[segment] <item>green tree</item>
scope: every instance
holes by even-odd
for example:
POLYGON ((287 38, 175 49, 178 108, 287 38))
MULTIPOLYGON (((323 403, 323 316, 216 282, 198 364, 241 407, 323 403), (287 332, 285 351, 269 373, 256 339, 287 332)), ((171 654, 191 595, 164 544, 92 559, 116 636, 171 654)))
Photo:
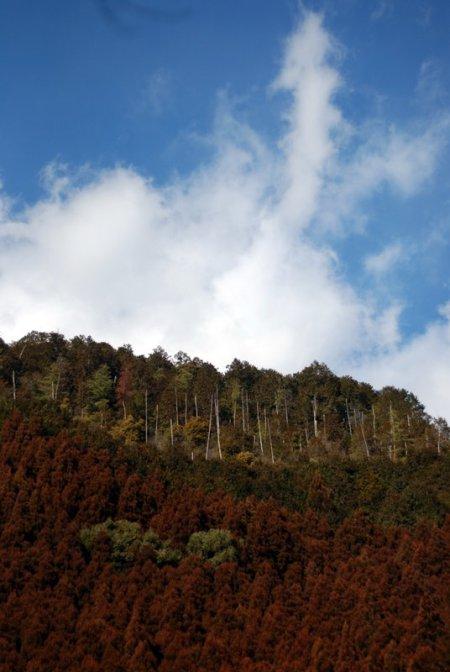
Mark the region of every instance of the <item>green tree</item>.
POLYGON ((191 535, 187 545, 187 551, 191 554, 198 555, 204 560, 216 566, 224 562, 230 562, 236 560, 237 554, 231 533, 225 529, 212 529, 205 532, 196 532, 191 535))
POLYGON ((89 402, 93 408, 100 408, 99 403, 103 406, 105 405, 100 403, 106 401, 109 403, 113 387, 113 383, 109 367, 105 364, 101 364, 87 381, 87 386, 89 402))

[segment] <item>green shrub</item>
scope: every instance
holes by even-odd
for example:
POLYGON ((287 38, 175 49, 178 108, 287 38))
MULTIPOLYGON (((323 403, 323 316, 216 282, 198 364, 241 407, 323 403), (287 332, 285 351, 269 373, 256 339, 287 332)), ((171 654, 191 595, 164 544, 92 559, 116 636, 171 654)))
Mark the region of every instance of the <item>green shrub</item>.
POLYGON ((163 543, 158 534, 150 527, 144 534, 142 538, 142 545, 149 546, 154 549, 157 550, 162 547, 163 543))
POLYGON ((142 533, 140 525, 138 523, 125 520, 120 520, 115 522, 115 526, 111 533, 112 549, 112 559, 114 563, 120 565, 126 563, 131 562, 140 548, 142 543, 142 533))
POLYGON ((206 532, 201 532, 193 533, 188 541, 187 548, 188 553, 200 556, 203 560, 207 561, 216 566, 224 562, 230 562, 236 560, 237 554, 231 533, 225 529, 212 529, 206 532))
POLYGON ((116 566, 121 567, 133 561, 140 550, 149 546, 154 552, 157 565, 176 564, 182 559, 182 554, 179 550, 172 547, 171 542, 161 540, 155 531, 149 528, 143 535, 140 524, 126 520, 114 521, 110 517, 106 521, 81 530, 79 536, 81 542, 90 554, 100 534, 106 534, 111 543, 111 559, 116 566))
POLYGON ((100 534, 106 534, 111 542, 111 557, 114 563, 118 565, 124 564, 133 560, 142 543, 142 534, 140 524, 126 520, 113 521, 110 517, 106 521, 81 530, 79 535, 81 543, 90 554, 100 534))
POLYGON ((170 542, 164 542, 161 547, 156 553, 156 561, 158 565, 175 565, 179 563, 182 558, 182 554, 179 550, 172 547, 170 542))

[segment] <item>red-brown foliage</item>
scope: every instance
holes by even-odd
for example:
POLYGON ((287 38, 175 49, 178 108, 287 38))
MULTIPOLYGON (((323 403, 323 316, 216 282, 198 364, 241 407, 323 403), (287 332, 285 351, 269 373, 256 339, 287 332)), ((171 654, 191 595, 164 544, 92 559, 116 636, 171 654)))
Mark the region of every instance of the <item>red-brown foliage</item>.
POLYGON ((16 414, 4 426, 0 465, 0 672, 151 672, 332 672, 382 671, 431 672, 449 670, 449 652, 445 629, 449 619, 448 523, 440 528, 425 523, 411 532, 401 528, 382 529, 372 526, 364 516, 355 514, 333 530, 325 519, 309 510, 304 514, 289 511, 272 501, 261 502, 252 497, 238 502, 220 492, 207 494, 199 490, 169 491, 157 473, 144 477, 131 468, 124 457, 102 445, 89 447, 63 433, 55 437, 42 436, 38 424, 26 423, 16 414), (107 539, 100 540, 90 558, 79 542, 80 529, 110 517, 136 521, 182 548, 193 532, 219 527, 229 529, 239 545, 239 561, 214 567, 194 556, 186 556, 177 566, 159 566, 143 552, 128 567, 119 569, 111 563, 107 539))

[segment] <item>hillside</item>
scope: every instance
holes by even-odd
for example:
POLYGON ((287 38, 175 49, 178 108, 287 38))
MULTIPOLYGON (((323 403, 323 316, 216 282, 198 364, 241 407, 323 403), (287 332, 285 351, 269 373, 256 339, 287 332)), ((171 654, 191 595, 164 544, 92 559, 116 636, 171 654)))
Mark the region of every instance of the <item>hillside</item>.
POLYGON ((138 442, 152 443, 159 448, 179 447, 192 457, 220 458, 235 457, 243 461, 282 462, 338 456, 367 459, 382 456, 396 462, 420 451, 441 454, 450 446, 450 430, 445 420, 430 418, 417 398, 409 391, 388 387, 378 391, 349 377, 337 377, 325 365, 315 362, 300 372, 284 376, 273 370, 259 369, 246 362, 235 359, 222 374, 211 364, 179 352, 172 359, 160 347, 147 357, 134 355, 130 345, 115 349, 106 343, 97 343, 88 337, 76 337, 68 342, 61 334, 32 332, 20 340, 9 345, 0 340, 0 417, 6 417, 14 407, 27 414, 37 413, 49 427, 81 426, 106 429, 113 438, 120 438, 130 444, 138 442))
POLYGON ((343 672, 354 671, 445 672, 450 659, 449 622, 450 461, 447 423, 429 418, 413 394, 391 388, 376 392, 368 385, 333 375, 324 365, 314 364, 300 373, 285 377, 235 360, 223 375, 210 365, 180 354, 173 360, 159 349, 146 358, 80 337, 69 342, 57 334, 33 334, 1 349, 0 541, 0 672, 151 672, 343 672))

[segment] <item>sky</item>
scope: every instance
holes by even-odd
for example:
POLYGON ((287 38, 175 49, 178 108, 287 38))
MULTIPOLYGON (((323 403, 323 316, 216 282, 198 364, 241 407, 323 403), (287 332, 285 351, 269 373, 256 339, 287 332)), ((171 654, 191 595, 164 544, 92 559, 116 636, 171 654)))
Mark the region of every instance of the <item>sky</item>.
POLYGON ((394 385, 414 391, 432 415, 450 418, 450 4, 445 0, 339 0, 315 2, 288 0, 80 0, 76 2, 1 0, 0 11, 0 335, 9 342, 33 330, 89 335, 117 346, 129 342, 136 353, 149 354, 158 344, 174 355, 179 349, 223 368, 235 357, 290 374, 318 359, 340 375, 348 374, 377 386, 394 385))

